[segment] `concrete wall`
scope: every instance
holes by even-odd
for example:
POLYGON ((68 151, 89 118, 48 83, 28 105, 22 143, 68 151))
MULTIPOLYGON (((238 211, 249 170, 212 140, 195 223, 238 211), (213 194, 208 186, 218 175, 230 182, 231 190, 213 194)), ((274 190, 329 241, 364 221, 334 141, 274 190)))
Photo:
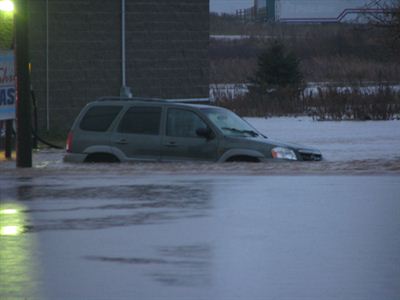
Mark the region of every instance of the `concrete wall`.
MULTIPOLYGON (((42 129, 47 126, 47 108, 49 108, 50 128, 64 130, 68 128, 79 111, 86 103, 98 97, 110 95, 118 96, 121 84, 121 0, 49 0, 48 69, 46 65, 46 0, 30 0, 30 49, 32 65, 32 81, 38 101, 39 124, 42 129)), ((201 98, 208 97, 208 52, 209 30, 209 0, 126 0, 126 44, 127 66, 127 85, 131 87, 135 96, 143 96, 167 98, 201 98)))

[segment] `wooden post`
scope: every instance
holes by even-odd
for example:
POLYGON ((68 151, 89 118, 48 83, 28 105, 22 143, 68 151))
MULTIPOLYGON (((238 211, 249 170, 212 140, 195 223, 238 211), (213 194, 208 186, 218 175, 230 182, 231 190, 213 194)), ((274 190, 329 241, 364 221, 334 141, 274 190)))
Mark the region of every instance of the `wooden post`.
POLYGON ((29 69, 29 55, 28 32, 28 0, 15 0, 15 6, 16 10, 15 15, 16 68, 17 80, 17 102, 16 119, 17 123, 16 160, 17 167, 26 168, 32 167, 32 122, 31 109, 30 92, 29 69))

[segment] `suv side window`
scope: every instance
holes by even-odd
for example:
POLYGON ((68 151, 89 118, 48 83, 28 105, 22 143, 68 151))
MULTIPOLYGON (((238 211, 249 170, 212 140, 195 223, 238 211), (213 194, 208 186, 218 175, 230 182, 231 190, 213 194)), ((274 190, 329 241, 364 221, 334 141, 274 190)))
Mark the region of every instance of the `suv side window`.
POLYGON ((123 106, 93 106, 87 111, 80 124, 80 129, 88 131, 106 132, 115 118, 121 110, 123 106))
POLYGON ((191 111, 171 108, 172 109, 168 109, 167 122, 166 135, 176 137, 198 137, 195 131, 199 128, 206 128, 208 127, 204 122, 198 115, 191 111))
POLYGON ((161 111, 161 107, 145 107, 140 106, 136 107, 131 107, 125 114, 122 119, 118 128, 118 132, 125 133, 141 134, 152 135, 159 135, 160 127, 161 111))

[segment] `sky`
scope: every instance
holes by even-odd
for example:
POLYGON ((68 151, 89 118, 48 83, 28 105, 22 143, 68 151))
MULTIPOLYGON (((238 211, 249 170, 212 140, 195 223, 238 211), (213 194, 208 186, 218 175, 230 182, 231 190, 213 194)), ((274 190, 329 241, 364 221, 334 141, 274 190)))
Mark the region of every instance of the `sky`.
POLYGON ((216 12, 220 13, 223 12, 228 13, 232 13, 236 11, 236 9, 240 9, 247 8, 253 6, 254 0, 210 0, 210 11, 212 12, 216 12))

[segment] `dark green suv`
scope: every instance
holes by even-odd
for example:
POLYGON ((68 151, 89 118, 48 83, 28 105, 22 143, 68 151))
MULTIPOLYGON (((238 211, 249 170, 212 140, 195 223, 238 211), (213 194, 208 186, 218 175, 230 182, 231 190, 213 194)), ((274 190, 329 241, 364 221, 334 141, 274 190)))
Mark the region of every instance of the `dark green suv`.
POLYGON ((258 162, 274 159, 317 161, 323 159, 320 151, 312 148, 278 142, 269 139, 231 111, 223 108, 208 105, 190 104, 164 100, 129 98, 102 98, 89 104, 81 111, 68 135, 66 150, 65 161, 70 162, 102 162, 137 161, 202 161, 225 162, 235 161, 258 162))

